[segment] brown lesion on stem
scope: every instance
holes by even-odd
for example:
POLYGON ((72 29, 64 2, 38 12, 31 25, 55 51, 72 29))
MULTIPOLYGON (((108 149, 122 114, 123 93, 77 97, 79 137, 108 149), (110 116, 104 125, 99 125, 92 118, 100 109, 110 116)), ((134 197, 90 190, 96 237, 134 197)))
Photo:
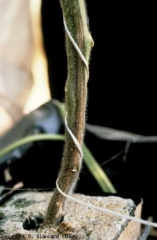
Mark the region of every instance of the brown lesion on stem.
MULTIPOLYGON (((84 136, 85 120, 86 105, 87 93, 87 82, 89 73, 84 63, 76 51, 66 33, 66 43, 68 66, 68 76, 65 88, 65 100, 67 115, 67 119, 68 125, 71 130, 78 141, 81 146, 83 141, 84 136)), ((87 22, 84 1, 82 0, 61 0, 61 5, 63 12, 64 17, 68 28, 72 36, 83 54, 88 62, 91 48, 93 44, 93 42, 89 32, 87 30, 87 22)), ((68 132, 66 130, 65 135, 65 143, 61 168, 58 179, 58 184, 60 188, 64 193, 68 194, 73 191, 78 179, 82 161, 80 154, 75 144, 71 138, 68 132)), ((51 225, 55 227, 63 220, 64 212, 63 214, 66 198, 62 195, 61 195, 57 189, 55 189, 47 211, 47 213, 44 222, 45 226, 51 225)))

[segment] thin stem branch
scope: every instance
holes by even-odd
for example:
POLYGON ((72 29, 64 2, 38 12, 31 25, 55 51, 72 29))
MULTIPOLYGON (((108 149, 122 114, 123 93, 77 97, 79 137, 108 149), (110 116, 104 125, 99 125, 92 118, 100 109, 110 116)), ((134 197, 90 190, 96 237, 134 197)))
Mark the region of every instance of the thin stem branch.
MULTIPOLYGON (((101 167, 94 158, 92 154, 89 150, 85 144, 83 144, 82 148, 84 155, 84 161, 88 168, 91 173, 94 177, 98 183, 102 190, 102 191, 107 192, 115 193, 116 191, 105 173, 102 169, 101 167)), ((56 141, 65 140, 65 136, 60 134, 36 134, 38 135, 30 136, 26 137, 18 140, 12 143, 1 150, 0 151, 0 168, 3 163, 4 162, 3 157, 11 152, 16 149, 27 144, 31 144, 35 141, 54 140, 56 141)))
MULTIPOLYGON (((1 150, 0 151, 0 158, 1 158, 9 153, 14 150, 21 146, 26 145, 24 144, 29 144, 36 141, 51 140, 64 140, 64 136, 60 134, 36 134, 38 135, 29 136, 18 140, 10 144, 1 150)), ((1 159, 0 162, 1 164, 1 159)))
MULTIPOLYGON (((65 88, 65 94, 67 117, 68 126, 78 141, 81 146, 83 141, 84 136, 85 122, 86 103, 87 95, 87 83, 89 75, 88 69, 78 54, 67 34, 66 35, 66 47, 67 51, 68 71, 68 76, 65 88)), ((78 46, 82 53, 88 63, 90 54, 90 50, 93 45, 93 41, 89 32, 87 22, 85 5, 83 0, 61 0, 61 5, 63 12, 63 16, 67 25, 67 27, 72 37, 78 46)), ((60 188, 64 193, 68 194, 73 191, 78 179, 81 167, 82 161, 80 154, 75 144, 67 131, 66 130, 65 137, 65 143, 62 162, 58 180, 58 184, 60 188)), ((64 212, 63 214, 66 198, 56 189, 55 189, 47 211, 47 213, 44 221, 44 225, 51 225, 55 227, 63 220, 64 212)))

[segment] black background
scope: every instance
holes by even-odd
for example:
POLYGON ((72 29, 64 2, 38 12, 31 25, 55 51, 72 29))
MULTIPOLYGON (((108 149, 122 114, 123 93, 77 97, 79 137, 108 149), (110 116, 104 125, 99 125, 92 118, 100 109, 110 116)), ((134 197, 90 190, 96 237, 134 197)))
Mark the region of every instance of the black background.
MULTIPOLYGON (((86 1, 91 33, 95 43, 92 51, 90 65, 89 93, 88 102, 88 122, 91 123, 125 130, 146 135, 157 135, 157 129, 156 124, 157 120, 156 107, 156 52, 156 27, 155 6, 147 3, 138 4, 124 3, 123 4, 109 3, 100 4, 93 1, 86 1)), ((62 20, 62 14, 59 1, 49 1, 43 0, 42 5, 42 23, 44 38, 44 42, 49 64, 49 69, 50 85, 53 98, 56 98, 62 101, 64 100, 64 86, 67 74, 66 65, 66 56, 64 38, 64 30, 62 20)))
MULTIPOLYGON (((148 136, 153 135, 157 135, 156 81, 157 77, 156 58, 157 54, 156 47, 156 21, 155 6, 151 3, 123 3, 92 1, 87 1, 87 9, 90 25, 90 30, 95 43, 91 56, 90 67, 90 71, 87 118, 88 123, 124 130, 148 136)), ((122 156, 106 166, 105 171, 109 173, 110 178, 120 193, 134 195, 144 198, 145 210, 150 215, 154 215, 157 219, 156 200, 156 183, 157 169, 156 165, 157 159, 157 144, 148 144, 135 144, 131 146, 125 164, 122 156)), ((59 1, 50 1, 42 0, 42 25, 44 37, 44 43, 48 61, 50 85, 52 97, 64 102, 64 86, 67 74, 64 29, 62 21, 62 14, 59 1)), ((101 163, 119 151, 124 149, 126 143, 107 142, 86 134, 86 142, 99 163, 101 163)), ((89 193, 89 183, 87 177, 83 178, 84 184, 78 183, 78 190, 89 193)), ((91 193, 93 189, 99 189, 94 184, 91 193)))

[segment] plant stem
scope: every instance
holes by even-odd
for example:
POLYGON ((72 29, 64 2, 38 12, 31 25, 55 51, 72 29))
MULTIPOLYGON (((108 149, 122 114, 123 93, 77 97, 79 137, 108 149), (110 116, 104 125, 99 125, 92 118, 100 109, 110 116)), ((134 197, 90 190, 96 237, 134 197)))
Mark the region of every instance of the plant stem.
MULTIPOLYGON (((66 33, 66 47, 67 51, 68 71, 68 76, 65 88, 65 97, 66 103, 67 119, 68 125, 71 130, 78 141, 81 146, 83 141, 84 136, 85 122, 86 103, 87 95, 87 84, 89 73, 87 68, 75 49, 72 44, 69 38, 66 33)), ((61 4, 63 15, 69 31, 71 35, 77 44, 87 62, 89 62, 90 50, 93 45, 93 41, 89 32, 88 29, 84 0, 60 0, 61 4)), ((61 168, 58 179, 58 184, 60 188, 64 193, 68 194, 73 191, 78 179, 81 167, 82 161, 80 154, 75 144, 71 138, 68 132, 66 130, 65 137, 65 143, 61 168)), ((47 213, 44 220, 44 225, 47 226, 51 225, 55 227, 63 220, 64 212, 63 214, 66 199, 63 195, 62 196, 56 188, 48 207, 47 213)))

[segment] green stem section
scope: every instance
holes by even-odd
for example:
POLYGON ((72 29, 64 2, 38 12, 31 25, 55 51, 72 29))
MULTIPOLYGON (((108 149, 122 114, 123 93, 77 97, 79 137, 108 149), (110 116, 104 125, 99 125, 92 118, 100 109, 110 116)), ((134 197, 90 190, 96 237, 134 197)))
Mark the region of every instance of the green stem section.
POLYGON ((101 188, 104 192, 116 193, 116 190, 110 181, 107 176, 102 169, 98 163, 94 158, 93 156, 85 144, 83 144, 83 148, 84 161, 86 164, 88 168, 98 183, 101 188))
MULTIPOLYGON (((69 38, 66 33, 66 47, 67 51, 68 71, 68 75, 66 84, 65 89, 65 102, 67 114, 67 119, 68 125, 70 129, 78 141, 81 146, 83 141, 84 136, 85 122, 86 103, 87 95, 87 83, 89 75, 88 70, 71 42, 69 38)), ((90 34, 88 30, 84 0, 60 0, 64 18, 68 29, 72 37, 78 46, 86 60, 88 63, 91 47, 93 46, 93 42, 90 34)), ((79 152, 68 132, 66 130, 65 135, 65 143, 61 168, 58 179, 58 184, 60 188, 64 193, 68 194, 73 191, 78 179, 82 163, 82 160, 79 152)), ((61 222, 64 216, 64 209, 66 198, 56 189, 55 189, 46 214, 44 221, 44 225, 47 226, 51 225, 55 227, 61 222)))

